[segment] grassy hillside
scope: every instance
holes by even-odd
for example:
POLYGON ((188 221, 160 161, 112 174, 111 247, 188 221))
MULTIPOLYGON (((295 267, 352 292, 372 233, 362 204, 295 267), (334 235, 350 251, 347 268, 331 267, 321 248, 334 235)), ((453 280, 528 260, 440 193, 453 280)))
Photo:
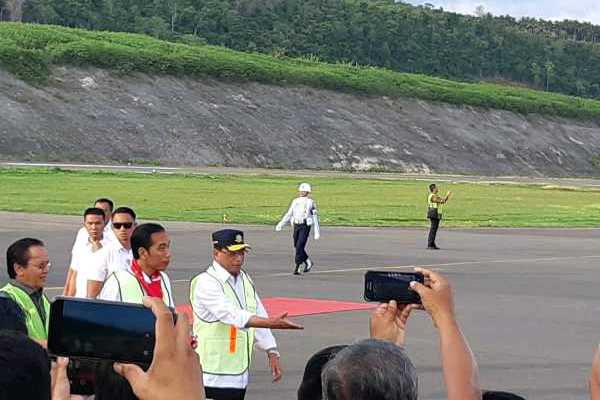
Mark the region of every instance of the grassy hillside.
POLYGON ((280 85, 301 85, 368 95, 409 97, 460 105, 466 105, 507 110, 526 114, 533 113, 582 119, 600 118, 600 101, 592 100, 492 84, 469 84, 412 74, 398 73, 383 69, 339 64, 329 64, 303 59, 277 58, 265 55, 242 53, 219 47, 178 44, 158 40, 142 35, 119 33, 97 32, 43 25, 0 23, 0 66, 22 79, 40 84, 45 82, 53 65, 95 66, 125 73, 136 72, 168 74, 179 76, 202 77, 242 81, 252 81, 280 85))
MULTIPOLYGON (((212 176, 163 175, 126 173, 69 172, 56 170, 26 169, 22 170, 0 169, 0 182, 4 195, 0 197, 0 210, 42 213, 79 215, 95 198, 109 196, 119 205, 133 206, 142 220, 173 220, 207 222, 224 222, 238 224, 275 224, 297 194, 296 189, 299 182, 306 180, 312 183, 323 225, 360 226, 426 226, 426 203, 428 182, 404 180, 399 181, 335 177, 319 178, 216 175, 212 176), (166 187, 170 188, 168 196, 163 195, 166 187)), ((455 196, 444 208, 444 226, 465 227, 597 227, 600 222, 600 196, 597 190, 548 188, 524 185, 450 184, 440 184, 442 191, 452 190, 455 196)))

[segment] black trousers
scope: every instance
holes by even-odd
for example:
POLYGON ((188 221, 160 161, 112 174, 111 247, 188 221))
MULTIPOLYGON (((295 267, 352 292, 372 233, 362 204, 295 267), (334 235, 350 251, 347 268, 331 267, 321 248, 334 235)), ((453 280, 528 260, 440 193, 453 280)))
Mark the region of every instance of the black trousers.
POLYGON ((222 388, 205 387, 205 393, 207 399, 218 400, 244 400, 246 391, 246 389, 222 388))
POLYGON ((428 238, 428 247, 435 247, 436 245, 435 241, 437 233, 441 219, 437 218, 436 219, 432 218, 429 220, 431 221, 431 225, 428 238))
POLYGON ((305 262, 309 257, 305 250, 306 245, 310 234, 311 227, 305 223, 303 224, 294 224, 293 240, 295 249, 295 264, 299 265, 305 262))

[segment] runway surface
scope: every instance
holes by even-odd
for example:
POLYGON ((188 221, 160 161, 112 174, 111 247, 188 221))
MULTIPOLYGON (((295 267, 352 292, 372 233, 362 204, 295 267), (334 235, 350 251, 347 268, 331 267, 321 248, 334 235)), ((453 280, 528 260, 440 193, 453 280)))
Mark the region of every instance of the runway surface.
MULTIPOLYGON (((361 302, 364 271, 368 269, 409 269, 416 265, 436 268, 449 277, 455 291, 456 308, 461 325, 479 361, 482 385, 486 388, 513 391, 532 399, 587 399, 586 383, 594 351, 600 336, 600 273, 600 230, 555 230, 511 229, 441 230, 438 241, 443 251, 432 252, 424 249, 426 231, 418 229, 323 228, 321 241, 309 243, 309 251, 316 264, 314 271, 302 277, 291 276, 292 251, 290 230, 279 233, 266 226, 241 226, 253 248, 247 260, 247 267, 262 298, 281 297, 321 299, 361 302)), ((275 332, 283 358, 284 380, 278 384, 271 383, 265 356, 256 351, 248 395, 249 400, 294 399, 304 366, 311 354, 328 345, 350 343, 368 336, 368 310, 296 317, 306 328, 301 332, 275 332)), ((47 242, 53 266, 48 282, 50 297, 58 294, 64 282, 70 249, 81 218, 73 217, 0 213, 1 283, 6 281, 4 251, 12 241, 25 236, 37 237, 47 242)), ((173 241, 174 258, 169 270, 178 304, 188 303, 188 280, 207 267, 211 259, 209 233, 224 225, 165 222, 173 241)), ((425 313, 417 313, 409 322, 406 348, 419 372, 421 399, 445 399, 436 331, 425 313)))

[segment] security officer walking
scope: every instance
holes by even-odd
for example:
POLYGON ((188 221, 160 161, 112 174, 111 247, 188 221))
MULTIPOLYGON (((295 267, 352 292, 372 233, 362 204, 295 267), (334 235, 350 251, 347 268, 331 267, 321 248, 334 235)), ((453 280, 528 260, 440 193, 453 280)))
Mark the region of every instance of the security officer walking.
POLYGON ((309 257, 305 249, 311 229, 314 225, 314 240, 320 239, 320 230, 316 204, 309 196, 311 192, 311 186, 307 183, 302 183, 299 187, 299 197, 293 200, 288 210, 276 227, 276 231, 281 231, 284 225, 291 223, 293 230, 293 241, 295 249, 295 264, 294 275, 300 275, 300 267, 305 264, 303 272, 309 272, 315 264, 309 257))
POLYGON ((170 280, 165 271, 169 265, 171 256, 170 246, 171 242, 168 234, 163 226, 153 223, 147 223, 137 226, 131 236, 131 248, 133 256, 130 269, 113 272, 106 280, 99 295, 98 299, 142 304, 144 296, 161 298, 168 307, 175 307, 170 280))
POLYGON ((237 230, 225 229, 212 233, 213 251, 213 261, 207 270, 192 279, 190 290, 190 300, 193 310, 193 331, 198 340, 196 350, 202 364, 204 385, 207 399, 220 400, 240 400, 244 399, 249 380, 249 372, 254 346, 266 352, 274 383, 279 381, 282 375, 276 341, 270 329, 304 329, 287 318, 287 313, 272 317, 269 317, 248 274, 242 269, 249 246, 244 240, 244 232, 237 230))
POLYGON ((10 278, 10 282, 0 289, 0 296, 11 299, 25 314, 28 337, 45 346, 48 336, 48 325, 50 310, 50 303, 43 291, 49 271, 50 265, 47 249, 41 240, 30 238, 23 238, 10 245, 6 252, 7 266, 7 272, 10 278))
POLYGON ((438 189, 436 184, 430 184, 429 189, 430 193, 428 197, 428 211, 427 216, 431 223, 428 239, 428 249, 433 250, 440 250, 436 243, 436 237, 440 222, 442 218, 442 206, 448 202, 452 195, 452 192, 448 192, 445 197, 440 197, 438 194, 438 189))

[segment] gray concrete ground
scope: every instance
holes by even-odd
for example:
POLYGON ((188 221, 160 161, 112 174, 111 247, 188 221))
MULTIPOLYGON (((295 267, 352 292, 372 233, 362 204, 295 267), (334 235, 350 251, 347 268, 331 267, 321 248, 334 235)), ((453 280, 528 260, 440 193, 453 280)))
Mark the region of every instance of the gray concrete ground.
MULTIPOLYGON (((309 250, 316 263, 315 271, 301 277, 291 276, 291 241, 289 232, 277 233, 270 227, 244 226, 253 249, 246 267, 254 278, 262 297, 282 296, 361 301, 364 269, 409 268, 414 265, 429 266, 440 269, 452 281, 459 320, 479 362, 483 387, 515 391, 531 399, 583 399, 587 397, 586 381, 600 330, 598 291, 600 276, 598 272, 600 230, 483 230, 441 230, 439 241, 444 250, 437 252, 425 251, 425 230, 419 229, 324 228, 321 241, 310 241, 309 250)), ((253 366, 248 400, 293 399, 306 361, 312 353, 327 345, 352 342, 368 335, 368 312, 349 312, 296 318, 307 328, 302 332, 277 333, 285 375, 282 383, 270 383, 265 357, 257 352, 253 366)), ((50 295, 57 295, 64 280, 70 247, 79 222, 79 218, 9 213, 0 213, 0 248, 5 249, 11 241, 24 236, 36 236, 46 241, 54 264, 48 283, 50 295)), ((165 222, 173 238, 174 258, 170 271, 178 303, 187 303, 189 278, 203 269, 210 261, 209 232, 223 225, 165 222)), ((421 399, 443 399, 444 391, 436 333, 425 313, 419 313, 409 320, 407 349, 419 372, 421 399)), ((2 266, 1 283, 8 278, 2 266)))

